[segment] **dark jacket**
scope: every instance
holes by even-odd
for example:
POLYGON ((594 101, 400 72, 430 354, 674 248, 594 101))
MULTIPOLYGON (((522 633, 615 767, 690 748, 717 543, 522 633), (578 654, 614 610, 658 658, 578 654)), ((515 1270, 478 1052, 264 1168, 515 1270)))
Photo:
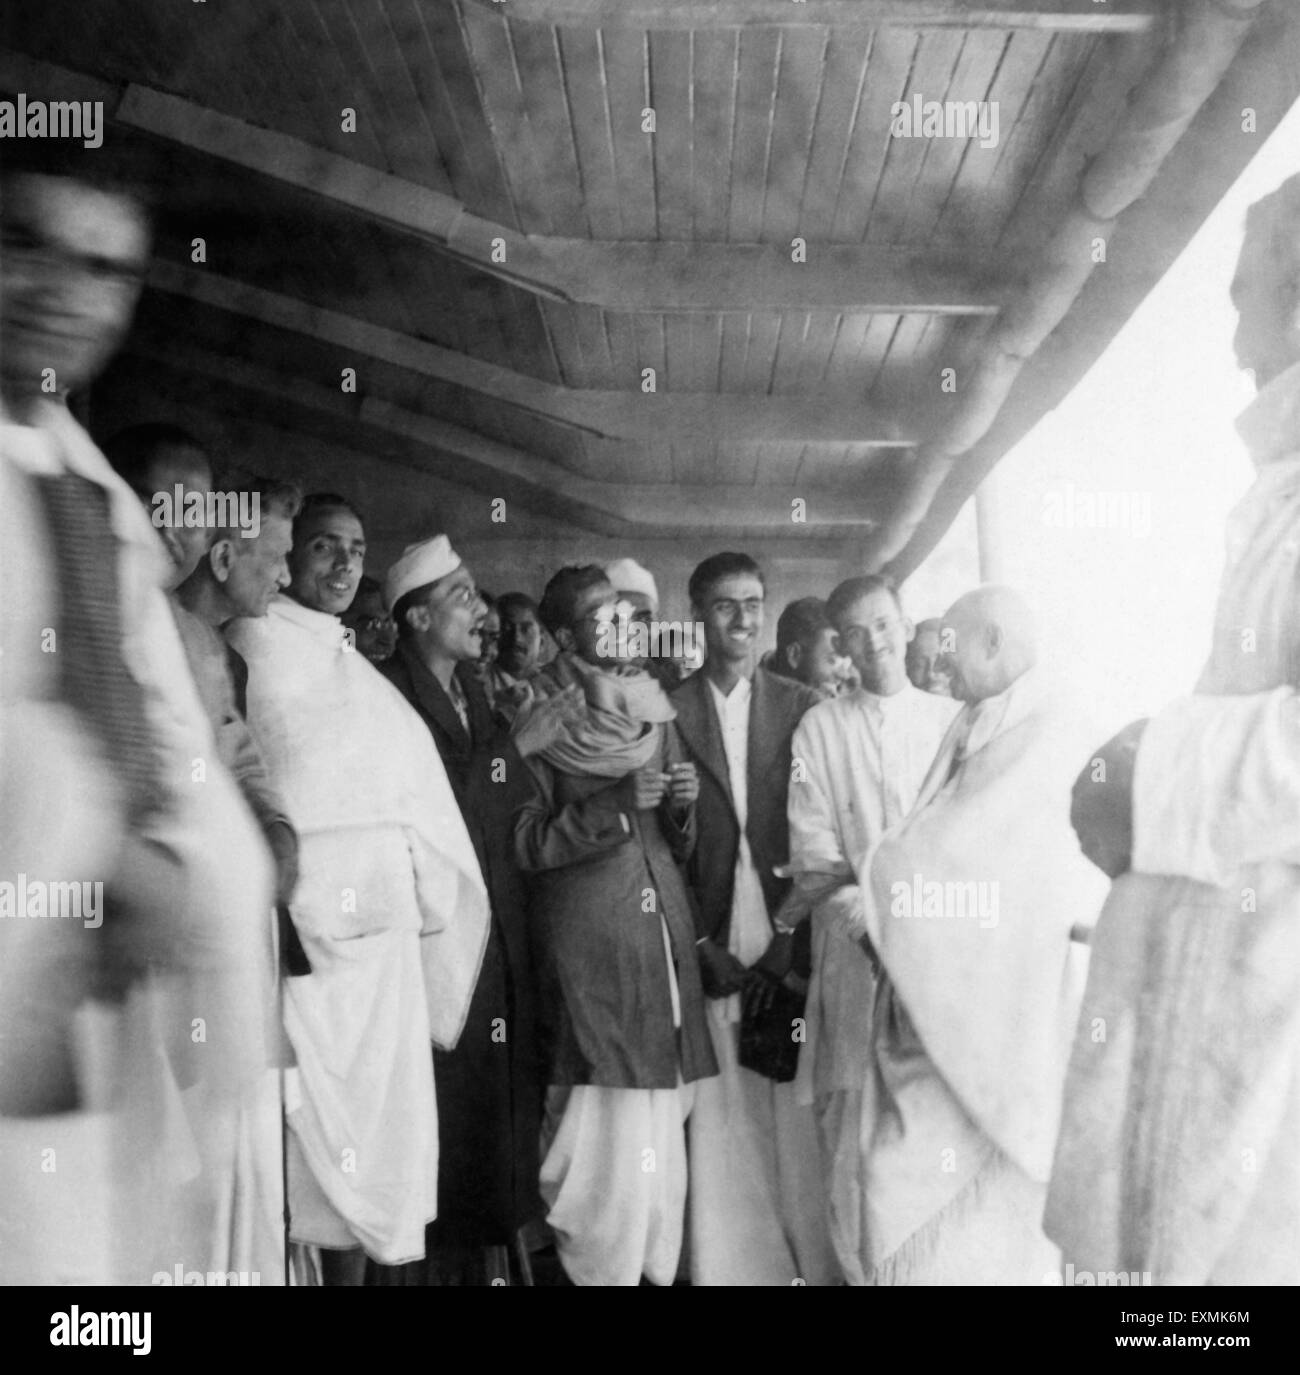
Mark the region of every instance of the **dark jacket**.
MULTIPOLYGON (((539 793, 519 812, 515 849, 522 868, 533 873, 533 917, 545 947, 543 1004, 552 1084, 665 1089, 718 1073, 705 1018, 690 903, 678 864, 690 853, 695 837, 693 816, 683 825, 672 819, 666 798, 656 810, 630 811, 622 800, 622 780, 562 773, 543 760, 531 759, 539 793), (667 925, 680 996, 681 1027, 675 1030, 660 917, 667 925)), ((661 734, 651 766, 663 770, 686 758, 673 723, 654 728, 661 734)))
POLYGON ((440 1146, 438 1220, 430 1227, 433 1239, 464 1244, 505 1245, 523 1223, 540 1214, 538 1146, 543 1082, 538 1040, 535 960, 527 919, 525 882, 513 858, 515 815, 534 793, 532 774, 511 741, 504 723, 494 716, 470 665, 459 665, 456 676, 466 694, 470 733, 467 737, 449 695, 405 640, 392 658, 377 667, 400 690, 428 726, 439 751, 485 877, 492 916, 488 945, 463 1035, 453 1052, 434 1051, 440 1146))
MULTIPOLYGON (((720 721, 703 671, 693 674, 672 695, 679 731, 700 774, 700 795, 696 810, 699 841, 686 869, 696 903, 697 937, 709 936, 725 949, 729 935, 735 869, 740 832, 732 796, 720 721)), ((746 835, 771 919, 790 887, 790 881, 776 878, 773 866, 789 862, 788 791, 792 766, 791 738, 804 713, 821 699, 812 689, 759 668, 753 674, 749 720, 746 835)))

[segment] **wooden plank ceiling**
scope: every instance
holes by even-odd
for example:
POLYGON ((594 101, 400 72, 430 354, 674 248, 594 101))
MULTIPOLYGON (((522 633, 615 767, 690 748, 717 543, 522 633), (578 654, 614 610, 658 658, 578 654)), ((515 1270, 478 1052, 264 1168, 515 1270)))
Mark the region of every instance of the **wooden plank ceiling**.
POLYGON ((465 462, 531 464, 549 501, 582 526, 603 509, 663 537, 694 507, 718 535, 755 531, 806 539, 884 527, 917 446, 933 427, 941 370, 976 348, 1033 251, 1069 208, 1084 160, 1106 144, 1134 84, 1170 38, 1161 4, 1052 0, 981 5, 961 0, 776 0, 688 4, 681 0, 299 0, 295 3, 49 0, 9 8, 0 22, 0 90, 107 100, 113 148, 141 145, 166 169, 158 264, 128 348, 200 378, 231 406, 285 394, 333 419, 339 439, 372 454, 376 427, 391 423, 422 446, 429 471, 455 481, 465 462), (997 102, 999 140, 890 138, 890 106, 912 100, 997 102), (357 368, 358 396, 339 394, 341 368, 357 368), (791 497, 808 499, 808 525, 791 525, 791 497), (193 238, 206 240, 207 262, 191 263, 193 238), (791 262, 793 240, 806 243, 807 262, 791 262), (635 488, 643 508, 629 511, 624 488, 635 488))

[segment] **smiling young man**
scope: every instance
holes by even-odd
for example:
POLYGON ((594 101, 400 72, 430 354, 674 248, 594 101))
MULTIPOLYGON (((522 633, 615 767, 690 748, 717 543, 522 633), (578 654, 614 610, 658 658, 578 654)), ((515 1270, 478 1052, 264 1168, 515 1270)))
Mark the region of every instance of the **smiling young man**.
POLYGON ((387 1265, 423 1258, 426 1226, 437 1214, 438 1123, 430 1042, 449 1050, 464 1028, 488 933, 488 905, 479 863, 441 760, 424 724, 398 692, 361 656, 339 622, 357 587, 365 553, 365 534, 358 513, 339 495, 308 496, 294 525, 288 595, 275 597, 265 618, 233 621, 226 634, 249 665, 248 718, 301 838, 300 883, 289 909, 312 969, 284 985, 285 1026, 297 1060, 302 1099, 289 1113, 289 1172, 292 1239, 322 1248, 326 1282, 361 1283, 365 1255, 387 1265))
POLYGON ((811 906, 812 976, 808 1002, 807 1043, 802 1047, 798 1071, 798 1096, 815 1107, 828 1186, 831 1236, 844 1278, 851 1284, 865 1284, 865 1207, 859 1131, 864 1085, 869 1077, 875 978, 856 943, 864 924, 863 900, 853 866, 890 826, 904 819, 958 704, 913 688, 905 673, 905 654, 912 630, 893 584, 879 576, 863 576, 840 583, 827 600, 827 615, 860 677, 861 688, 816 706, 803 718, 793 740, 793 753, 802 768, 788 790, 791 860, 798 888, 811 906))
POLYGON ((789 861, 786 797, 791 775, 791 738, 803 714, 820 699, 811 688, 754 668, 764 622, 765 586, 759 566, 744 553, 720 553, 699 564, 688 583, 692 614, 704 626, 705 666, 672 693, 680 731, 701 776, 697 821, 699 839, 687 870, 697 909, 696 940, 719 1076, 699 1083, 690 1124, 692 1281, 699 1285, 826 1285, 835 1279, 812 1110, 795 1102, 794 1086, 740 1063, 743 1015, 755 1018, 758 1003, 773 997, 765 982, 791 973, 795 960, 795 936, 776 921, 790 884, 773 871, 789 861))

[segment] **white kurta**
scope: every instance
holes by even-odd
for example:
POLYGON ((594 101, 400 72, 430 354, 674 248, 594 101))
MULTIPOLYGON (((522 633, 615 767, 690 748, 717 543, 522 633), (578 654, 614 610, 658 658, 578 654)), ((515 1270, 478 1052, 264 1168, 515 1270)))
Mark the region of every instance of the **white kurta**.
MULTIPOLYGON (((825 1285, 833 1282, 837 1270, 828 1237, 825 1193, 812 1108, 797 1101, 793 1083, 781 1084, 740 1066, 738 1056, 741 997, 710 999, 706 1011, 720 1074, 698 1082, 690 1123, 692 1282, 697 1285, 825 1285)), ((762 956, 773 937, 766 902, 745 833, 748 811, 747 774, 751 681, 742 678, 725 697, 711 681, 708 690, 719 720, 739 834, 728 942, 729 952, 748 968, 762 956)))
POLYGON ((481 872, 443 766, 427 729, 397 690, 349 646, 337 619, 279 596, 265 619, 235 622, 227 635, 249 664, 248 717, 300 837, 300 884, 290 909, 313 972, 285 981, 285 1025, 297 1059, 302 1094, 290 1107, 292 1239, 337 1248, 361 1245, 377 1261, 394 1265, 424 1256, 424 1225, 436 1216, 437 1122, 430 1040, 447 1049, 459 1038, 485 947, 488 907, 481 872))
MULTIPOLYGON (((176 880, 155 917, 157 972, 136 982, 123 1004, 84 1003, 77 1015, 79 1110, 48 1118, 0 1119, 0 1176, 6 1180, 5 1206, 0 1212, 0 1282, 149 1283, 156 1271, 260 1269, 263 1284, 277 1281, 275 1234, 232 1238, 222 1200, 256 1180, 277 1182, 278 1131, 263 1132, 236 1162, 242 1098, 263 1079, 272 1009, 267 933, 273 877, 269 853, 229 774, 221 767, 161 585, 166 559, 141 507, 61 403, 44 403, 34 427, 0 423, 0 502, 9 526, 0 556, 4 597, 0 606, 0 858, 35 878, 101 882, 111 891, 126 820, 111 772, 97 761, 98 744, 73 712, 57 703, 58 651, 42 630, 58 624, 56 567, 32 477, 74 472, 106 490, 118 553, 121 641, 128 670, 139 681, 168 799, 147 834, 176 860, 176 880), (162 1045, 177 1051, 177 1027, 190 1086, 182 1097, 162 1045)), ((97 936, 74 923, 3 922, 0 998, 9 1009, 39 1001, 52 958, 76 962, 97 936)), ((0 1078, 31 1075, 32 1065, 0 1058, 0 1078)), ((274 1216, 274 1201, 263 1197, 253 1213, 274 1216)))
POLYGON ((829 1216, 832 1239, 842 1271, 850 1283, 864 1283, 860 1132, 861 1091, 869 1069, 875 979, 857 940, 864 928, 861 896, 853 866, 911 808, 937 747, 960 705, 950 699, 922 692, 910 685, 886 698, 861 690, 818 704, 805 715, 794 736, 793 753, 796 765, 790 789, 791 865, 798 881, 811 882, 825 874, 838 879, 840 886, 820 903, 812 915, 812 971, 807 1010, 807 1042, 801 1049, 796 1086, 801 1101, 817 1105, 824 1167, 830 1188, 829 1216))
POLYGON ((1067 1055, 1082 991, 1086 960, 1071 931, 1092 925, 1105 885, 1083 858, 1069 824, 1070 791, 1090 730, 1059 690, 1031 669, 1001 694, 964 708, 941 745, 913 810, 859 865, 868 933, 885 969, 873 1018, 872 1066, 864 1102, 866 1249, 875 1283, 1042 1284, 1055 1272, 1056 1256, 1041 1230, 1041 1213, 1059 1118, 1067 1055))
POLYGON ((1175 702, 1151 719, 1139 745, 1134 771, 1132 871, 1115 882, 1098 924, 1089 983, 1075 1044, 1047 1217, 1048 1231, 1077 1270, 1124 1272, 1157 1284, 1300 1284, 1300 921, 1300 520, 1300 368, 1297 364, 1264 389, 1237 423, 1258 467, 1258 478, 1229 520, 1229 553, 1216 619, 1214 649, 1195 696, 1175 702))

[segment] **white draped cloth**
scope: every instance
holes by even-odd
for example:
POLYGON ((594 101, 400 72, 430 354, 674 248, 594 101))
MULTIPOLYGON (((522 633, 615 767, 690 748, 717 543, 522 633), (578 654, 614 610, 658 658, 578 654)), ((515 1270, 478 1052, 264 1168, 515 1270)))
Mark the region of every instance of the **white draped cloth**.
POLYGON ((436 1216, 438 1137, 430 1041, 450 1049, 460 1036, 486 944, 489 906, 477 859, 433 740, 407 702, 348 642, 337 619, 279 596, 264 619, 234 622, 227 635, 249 664, 248 719, 300 837, 300 883, 290 909, 313 972, 285 980, 285 1026, 296 1056, 299 1091, 290 1103, 292 1239, 333 1248, 361 1245, 375 1260, 394 1265, 424 1256, 424 1225, 436 1216))
POLYGON ((1066 1107, 1047 1214, 1048 1231, 1076 1269, 1136 1274, 1155 1284, 1300 1284, 1300 833, 1300 365, 1295 365, 1263 390, 1237 423, 1259 469, 1256 482, 1229 519, 1227 562, 1217 611, 1213 651, 1194 696, 1174 702, 1151 719, 1139 744, 1134 769, 1132 870, 1114 883, 1098 924, 1088 988, 1070 1067, 1066 1107))
MULTIPOLYGON (((33 480, 72 473, 104 490, 117 553, 121 643, 127 670, 138 680, 167 798, 144 837, 173 856, 175 887, 154 896, 166 919, 149 918, 156 967, 117 1002, 86 1000, 74 1015, 79 1106, 53 1116, 0 1118, 0 1174, 6 1189, 0 1216, 0 1283, 149 1283, 155 1273, 257 1271, 266 1285, 279 1279, 277 1125, 250 1136, 247 1104, 263 1087, 273 1007, 270 933, 273 869, 264 842, 230 775, 222 767, 161 584, 168 562, 137 498, 116 475, 60 401, 43 402, 34 425, 0 424, 0 502, 9 528, 0 550, 0 663, 0 865, 40 880, 100 881, 111 891, 126 824, 122 798, 89 730, 58 698, 59 655, 45 628, 59 625, 57 566, 33 480), (188 1087, 181 1092, 173 1065, 183 1062, 188 1087)), ((9 1008, 40 1002, 44 980, 55 963, 89 959, 101 932, 59 921, 3 922, 0 999, 9 1008)), ((0 1081, 31 1076, 34 1066, 12 1056, 0 1049, 0 1081)))
POLYGON ((1099 874, 1083 859, 1069 824, 1070 792, 1090 729, 1053 685, 1031 669, 1000 695, 964 708, 944 739, 910 816, 887 834, 859 866, 868 934, 886 972, 874 1011, 871 1073, 864 1101, 868 1257, 876 1283, 1043 1283, 1054 1271, 1056 1258, 1040 1229, 1041 1209, 1058 1126, 1065 1067, 1086 969, 1083 947, 1070 941, 1072 928, 1090 926, 1105 892, 1099 874))
POLYGON ((795 1089, 799 1102, 814 1104, 817 1116, 831 1240, 842 1274, 850 1284, 864 1284, 862 1158, 859 1127, 864 1085, 870 1068, 872 1011, 876 978, 857 941, 865 927, 854 861, 910 810, 932 758, 959 705, 950 698, 923 692, 909 684, 885 698, 863 689, 820 703, 805 715, 795 732, 789 806, 791 867, 797 883, 818 893, 830 888, 812 912, 812 977, 808 988, 807 1041, 800 1049, 795 1089))

